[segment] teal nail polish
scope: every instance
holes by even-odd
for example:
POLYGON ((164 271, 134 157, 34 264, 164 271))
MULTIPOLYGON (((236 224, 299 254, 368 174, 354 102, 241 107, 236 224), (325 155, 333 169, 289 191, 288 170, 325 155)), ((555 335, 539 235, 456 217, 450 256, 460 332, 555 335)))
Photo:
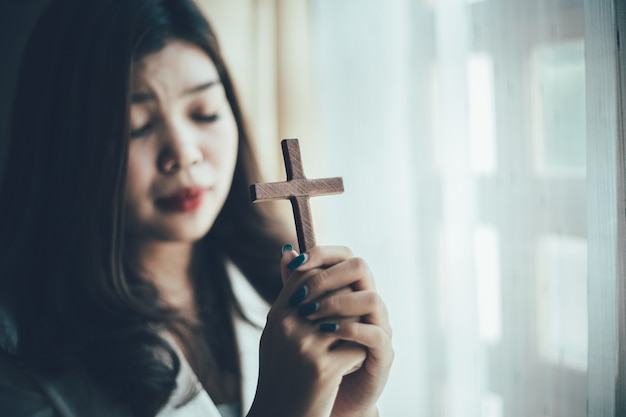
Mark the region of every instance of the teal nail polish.
POLYGON ((298 308, 298 313, 302 316, 307 316, 312 314, 316 312, 319 308, 319 302, 316 302, 312 303, 306 304, 298 308))
POLYGON ((291 270, 294 270, 301 266, 301 265, 305 263, 308 258, 309 257, 305 254, 300 254, 289 262, 286 267, 291 270))
POLYGON ((330 333, 335 332, 339 329, 339 325, 336 323, 321 323, 319 327, 320 331, 330 333))
POLYGON ((305 299, 308 294, 308 287, 306 286, 302 286, 296 290, 292 296, 290 297, 289 302, 290 305, 295 306, 299 304, 305 299))
POLYGON ((293 246, 291 244, 287 243, 288 244, 283 245, 281 251, 281 256, 283 255, 285 251, 289 251, 293 250, 293 246))

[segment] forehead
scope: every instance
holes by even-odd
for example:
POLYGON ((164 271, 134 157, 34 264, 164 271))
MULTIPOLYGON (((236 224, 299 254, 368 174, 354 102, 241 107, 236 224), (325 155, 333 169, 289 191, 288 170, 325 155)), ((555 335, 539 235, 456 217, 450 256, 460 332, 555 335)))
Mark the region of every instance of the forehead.
POLYGON ((132 75, 132 90, 168 85, 172 87, 177 84, 181 86, 196 83, 219 80, 219 75, 213 62, 206 52, 197 46, 183 41, 171 40, 160 50, 143 58, 134 66, 132 75))

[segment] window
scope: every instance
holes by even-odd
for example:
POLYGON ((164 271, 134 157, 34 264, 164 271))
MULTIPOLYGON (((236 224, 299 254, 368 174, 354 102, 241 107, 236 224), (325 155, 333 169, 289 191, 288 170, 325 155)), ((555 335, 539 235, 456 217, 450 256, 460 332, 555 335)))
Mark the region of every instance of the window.
POLYGON ((344 175, 346 196, 318 203, 328 215, 324 221, 324 240, 348 243, 369 260, 389 306, 395 330, 396 365, 381 403, 383 414, 455 417, 587 416, 588 361, 586 136, 585 29, 583 0, 527 2, 523 1, 327 1, 311 1, 318 89, 321 153, 326 161, 325 174, 344 175))
MULTIPOLYGON (((348 244, 369 262, 388 305, 394 327, 395 364, 380 406, 382 415, 458 417, 614 417, 626 414, 624 343, 626 336, 626 267, 622 261, 626 248, 626 212, 624 175, 626 119, 619 118, 626 82, 622 45, 626 44, 626 6, 617 1, 579 0, 301 0, 257 2, 250 0, 236 3, 258 13, 244 39, 271 49, 256 48, 239 68, 253 69, 245 76, 248 86, 260 86, 248 108, 263 152, 276 151, 264 164, 277 166, 268 180, 282 180, 278 141, 284 137, 300 137, 308 177, 344 176, 345 194, 312 201, 319 244, 348 244), (268 96, 262 86, 268 86, 281 97, 268 96), (279 104, 286 94, 293 105, 279 104)), ((213 18, 222 28, 241 31, 236 19, 213 18)), ((222 6, 221 0, 202 0, 222 6)))

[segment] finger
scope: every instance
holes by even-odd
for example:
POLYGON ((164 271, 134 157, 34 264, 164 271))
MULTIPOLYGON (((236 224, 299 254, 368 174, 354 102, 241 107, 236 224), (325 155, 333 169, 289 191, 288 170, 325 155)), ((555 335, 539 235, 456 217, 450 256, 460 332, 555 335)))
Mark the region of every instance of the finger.
POLYGON ((314 300, 317 298, 333 292, 345 287, 349 287, 358 291, 375 289, 372 273, 364 260, 360 258, 353 257, 343 261, 333 266, 323 270, 318 271, 305 281, 308 289, 308 297, 302 301, 314 300))
POLYGON ((352 252, 349 248, 341 246, 317 246, 306 251, 306 261, 298 265, 292 265, 291 269, 300 271, 304 271, 316 268, 325 268, 341 262, 354 256, 352 252))
POLYGON ((330 295, 319 298, 310 302, 300 305, 297 310, 299 315, 313 321, 326 318, 339 317, 359 317, 372 315, 373 324, 380 324, 378 321, 386 319, 386 309, 383 301, 378 293, 372 290, 365 291, 337 291, 330 295))
POLYGON ((298 310, 301 316, 313 321, 321 321, 328 317, 358 317, 360 322, 380 326, 387 334, 390 339, 392 336, 392 330, 389 321, 389 316, 387 307, 380 294, 373 290, 366 290, 362 291, 338 291, 328 296, 315 300, 318 304, 315 308, 301 306, 298 310), (303 314, 311 311, 316 310, 311 314, 303 314))
POLYGON ((362 345, 368 348, 369 356, 374 359, 383 363, 389 363, 393 357, 393 351, 390 338, 386 331, 380 326, 357 322, 345 322, 334 325, 333 335, 343 340, 351 341, 362 345))
MULTIPOLYGON (((290 291, 292 295, 286 296, 289 305, 294 306, 303 304, 345 288, 345 291, 374 289, 375 287, 372 274, 365 261, 360 258, 350 257, 352 253, 350 249, 338 246, 334 247, 327 246, 323 247, 315 247, 303 254, 293 257, 284 255, 282 266, 284 281, 289 281, 290 288, 285 288, 285 291, 290 291), (298 276, 295 280, 289 277, 298 276), (288 270, 294 271, 291 275, 288 270)), ((277 302, 282 301, 281 296, 277 302)))
POLYGON ((282 303, 287 296, 287 303, 294 306, 299 304, 310 298, 308 286, 303 283, 310 277, 321 271, 321 268, 332 265, 336 262, 339 262, 352 254, 348 248, 344 247, 315 247, 304 253, 298 254, 290 244, 283 246, 283 251, 281 259, 281 276, 285 287, 283 292, 291 292, 291 294, 283 297, 279 296, 275 303, 282 303))
POLYGON ((335 334, 320 331, 319 326, 313 323, 303 320, 295 314, 279 315, 268 316, 268 321, 261 338, 261 343, 265 346, 272 346, 279 351, 290 352, 296 352, 304 357, 309 358, 320 357, 326 355, 331 349, 333 345, 339 342, 339 338, 335 334))
MULTIPOLYGON (((274 307, 283 309, 297 306, 302 303, 309 297, 309 290, 306 281, 312 276, 319 272, 318 268, 312 270, 303 272, 295 271, 283 271, 283 278, 284 286, 273 304, 274 307)), ((292 260, 299 258, 295 256, 292 260)), ((286 257, 290 255, 282 255, 286 257)))
MULTIPOLYGON (((282 247, 281 260, 281 274, 283 281, 283 285, 293 281, 291 277, 296 276, 299 283, 315 272, 317 268, 298 268, 306 263, 308 265, 309 256, 308 253, 299 254, 298 252, 294 250, 292 244, 287 244, 282 247)), ((294 287, 297 283, 292 283, 294 287)))
POLYGON ((343 376, 350 374, 361 368, 367 357, 367 349, 362 345, 352 342, 346 342, 338 345, 333 349, 330 354, 334 362, 342 364, 342 369, 341 371, 343 376))
MULTIPOLYGON (((367 355, 369 347, 360 341, 347 340, 343 334, 352 334, 348 327, 352 323, 358 323, 353 320, 342 318, 334 318, 332 322, 328 322, 313 324, 306 326, 299 326, 298 334, 292 339, 300 346, 305 348, 301 351, 307 351, 313 354, 322 355, 331 354, 338 350, 349 351, 361 358, 361 360, 356 362, 354 368, 350 368, 351 373, 361 366, 367 355)), ((371 331, 375 331, 376 326, 366 325, 375 328, 371 331)), ((382 344, 381 350, 386 345, 382 344)), ((384 339, 389 341, 389 338, 384 339)), ((348 373, 344 372, 344 375, 348 373)))
POLYGON ((283 285, 285 285, 289 279, 293 272, 293 271, 286 267, 291 261, 299 255, 293 248, 292 244, 285 244, 281 250, 281 257, 280 264, 281 274, 283 285))
POLYGON ((328 351, 339 339, 337 335, 330 333, 326 333, 319 330, 319 326, 302 320, 295 315, 285 316, 276 330, 282 333, 279 338, 290 344, 297 346, 298 351, 303 354, 308 353, 320 355, 328 351))

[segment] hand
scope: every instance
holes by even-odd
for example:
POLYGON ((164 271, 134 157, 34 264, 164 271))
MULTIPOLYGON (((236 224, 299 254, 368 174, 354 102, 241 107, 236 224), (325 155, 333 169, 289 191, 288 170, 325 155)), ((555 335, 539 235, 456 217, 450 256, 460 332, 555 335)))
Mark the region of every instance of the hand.
POLYGON ((337 330, 327 334, 328 341, 332 341, 330 352, 336 353, 344 350, 355 356, 359 351, 355 349, 355 344, 366 348, 367 354, 363 363, 359 362, 345 372, 335 399, 332 411, 333 416, 362 416, 377 415, 376 402, 386 383, 393 358, 393 350, 391 344, 391 330, 388 320, 386 307, 376 291, 371 271, 362 259, 354 258, 348 248, 316 247, 307 252, 308 260, 291 274, 284 266, 284 262, 293 258, 296 254, 289 254, 283 257, 283 276, 287 276, 287 284, 292 284, 292 279, 308 289, 306 296, 298 304, 301 312, 313 312, 304 316, 313 324, 338 324, 337 330), (335 347, 338 339, 351 342, 335 347), (353 291, 340 291, 349 287, 353 291), (355 367, 358 368, 354 373, 350 373, 355 367))
MULTIPOLYGON (((320 329, 320 324, 306 318, 298 312, 296 305, 307 299, 313 299, 301 294, 308 279, 324 270, 317 268, 309 268, 302 265, 298 271, 288 269, 286 265, 298 255, 292 251, 286 251, 281 260, 284 287, 268 314, 267 323, 261 338, 259 379, 256 396, 250 412, 247 416, 274 416, 323 417, 331 414, 344 375, 359 367, 365 359, 366 352, 363 346, 352 343, 345 343, 333 348, 343 338, 332 332, 325 332, 320 329)), ((310 251, 316 256, 312 259, 320 266, 331 266, 343 260, 343 254, 337 254, 331 249, 326 252, 310 251)), ((341 322, 347 321, 347 317, 342 317, 341 322)))

